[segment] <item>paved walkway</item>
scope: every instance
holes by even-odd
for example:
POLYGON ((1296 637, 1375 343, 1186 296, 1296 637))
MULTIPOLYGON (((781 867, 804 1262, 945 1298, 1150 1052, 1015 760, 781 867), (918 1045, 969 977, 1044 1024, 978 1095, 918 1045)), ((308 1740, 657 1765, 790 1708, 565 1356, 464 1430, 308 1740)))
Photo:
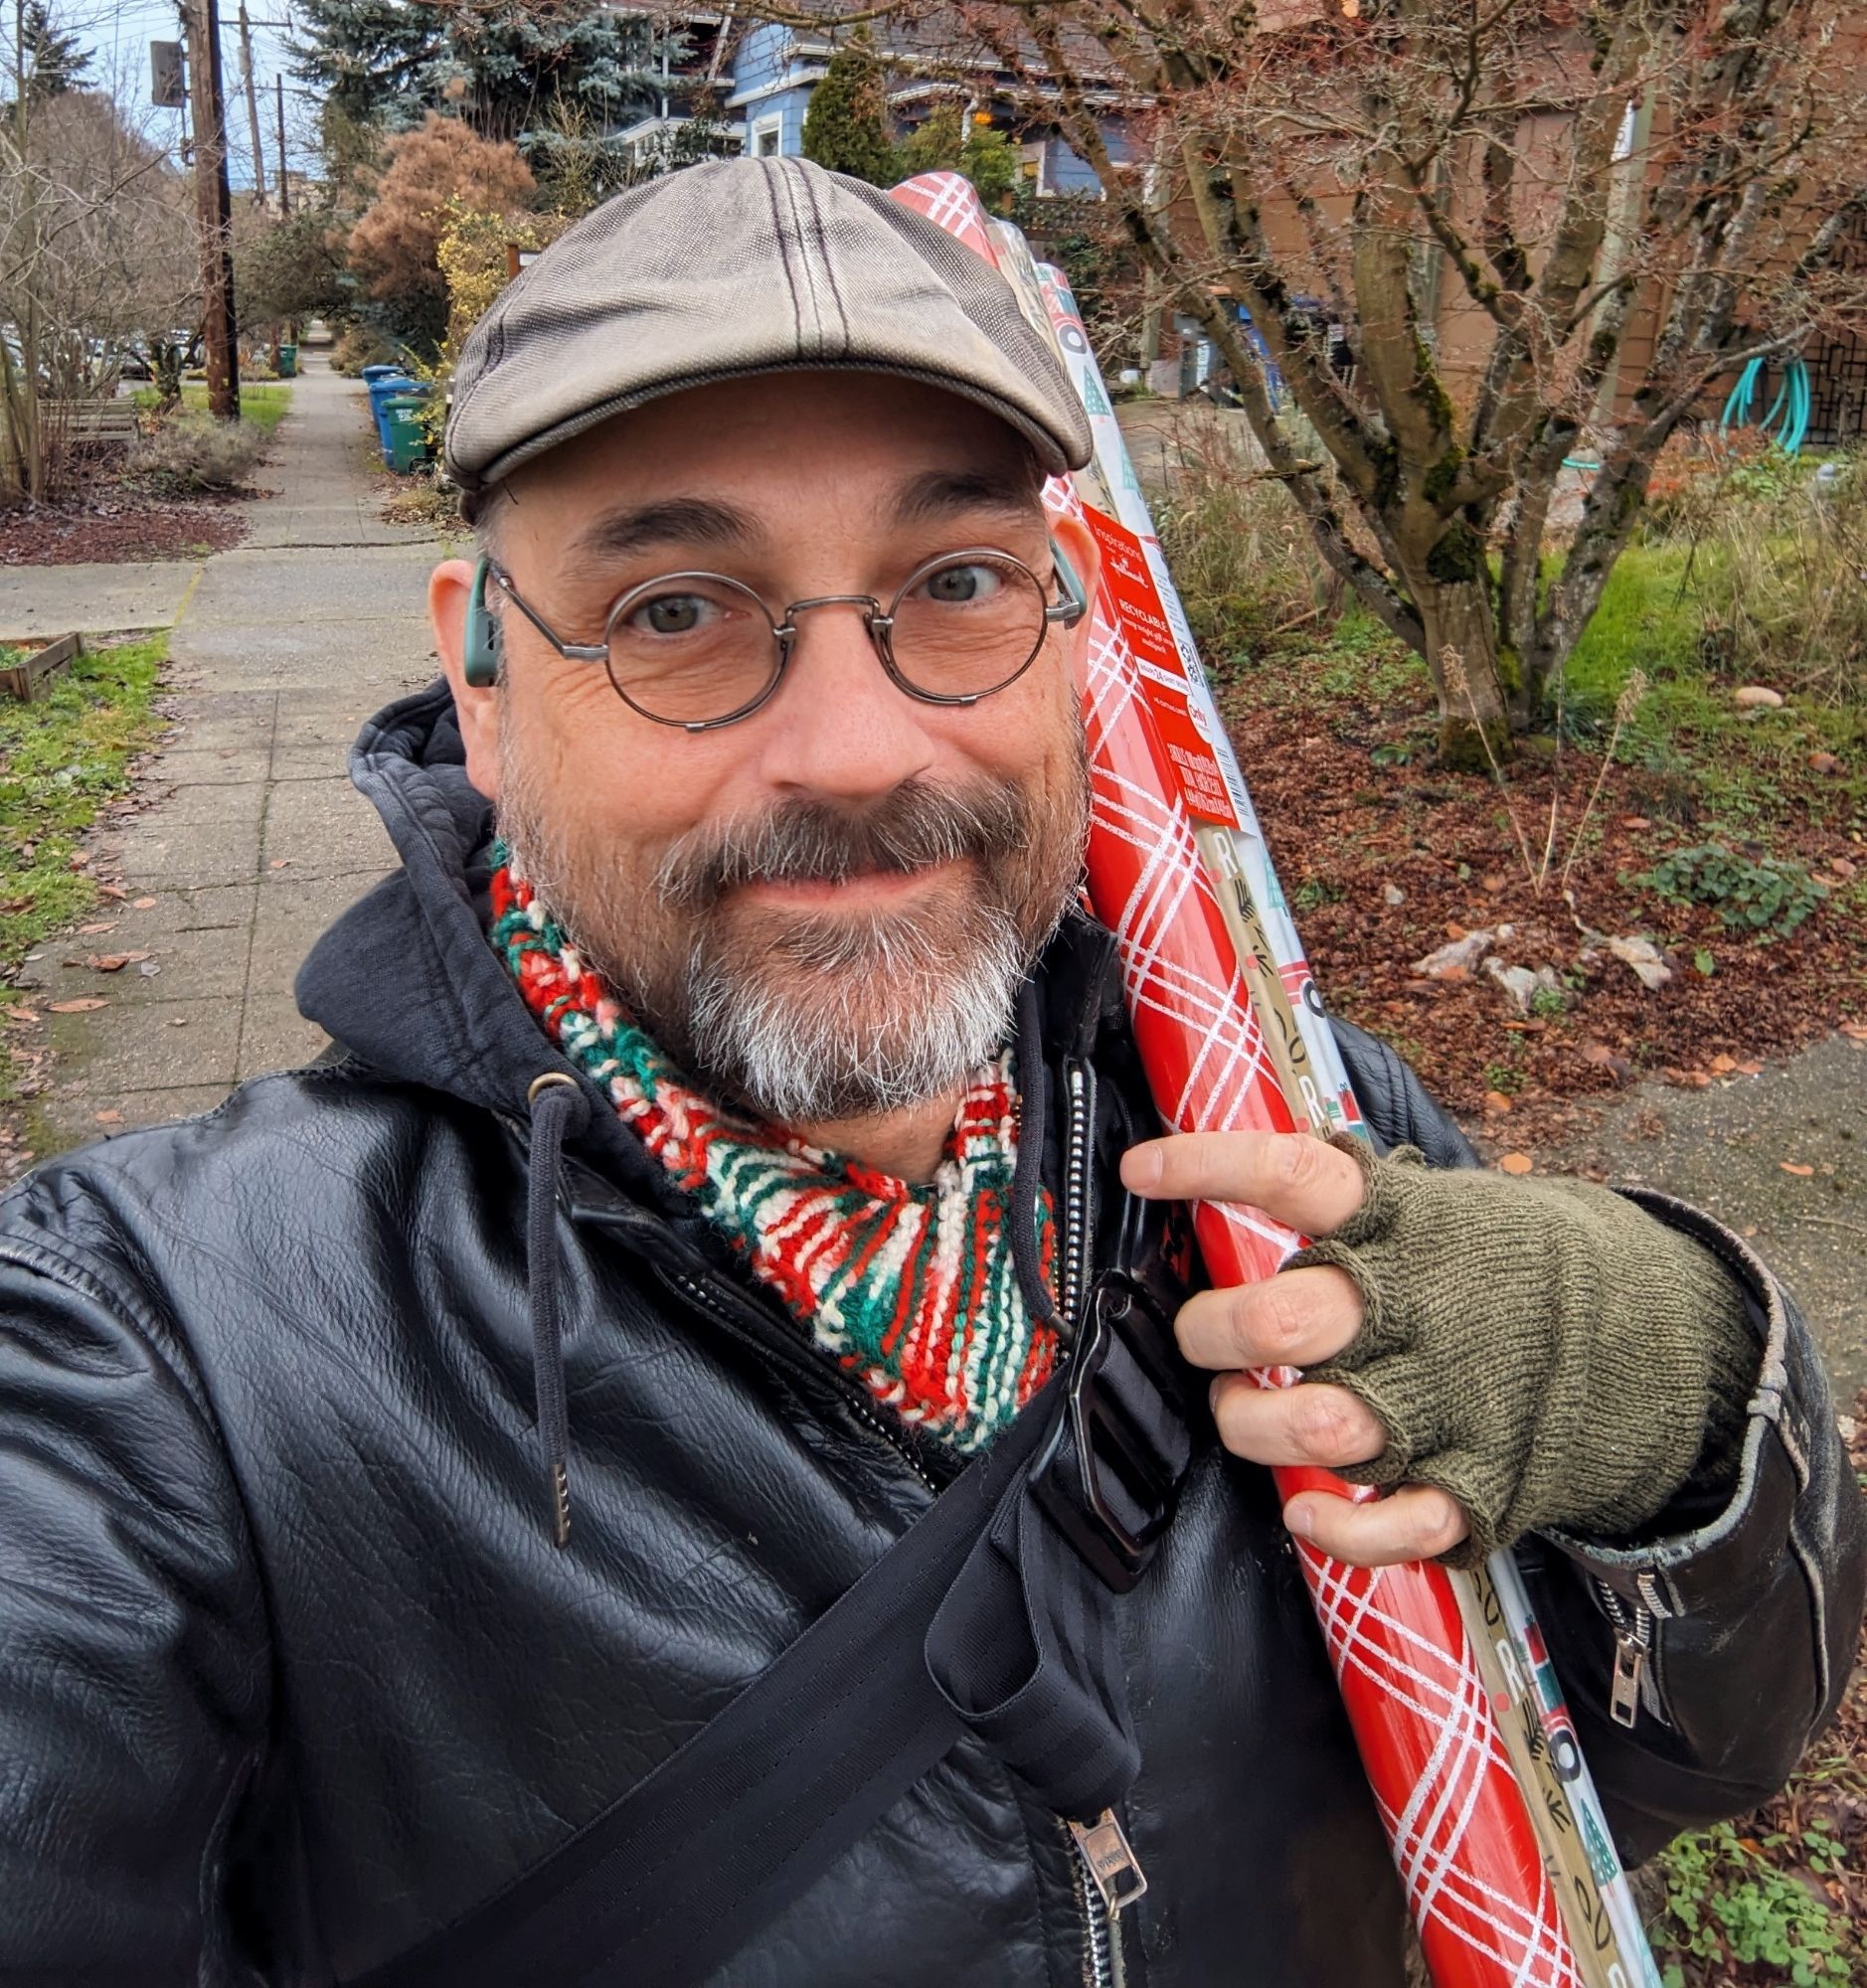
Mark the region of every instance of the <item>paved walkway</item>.
POLYGON ((362 720, 388 700, 426 681, 434 669, 424 614, 424 577, 437 552, 426 531, 383 525, 366 467, 373 444, 362 389, 332 373, 314 352, 262 475, 278 494, 253 503, 248 543, 196 566, 12 569, 0 601, 4 625, 114 628, 172 624, 169 706, 178 721, 143 791, 158 797, 99 840, 96 874, 120 879, 128 898, 94 914, 113 928, 48 944, 21 977, 46 1003, 100 997, 106 1007, 48 1016, 59 1063, 51 1091, 40 1099, 45 1145, 209 1108, 240 1078, 315 1056, 324 1038, 296 1014, 289 988, 316 933, 392 865, 392 850, 372 810, 348 784, 345 755, 362 720), (115 973, 99 973, 85 959, 118 952, 148 953, 115 973))

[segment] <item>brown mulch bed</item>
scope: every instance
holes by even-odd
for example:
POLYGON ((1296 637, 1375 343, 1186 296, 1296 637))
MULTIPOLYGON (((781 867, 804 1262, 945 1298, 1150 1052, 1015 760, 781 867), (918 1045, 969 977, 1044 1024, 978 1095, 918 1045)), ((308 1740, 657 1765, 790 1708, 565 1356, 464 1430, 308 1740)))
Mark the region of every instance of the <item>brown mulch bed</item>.
POLYGON ((1778 768, 1765 842, 1744 843, 1694 817, 1691 780, 1661 782, 1639 765, 1611 764, 1569 881, 1575 909, 1566 906, 1557 881, 1602 764, 1600 748, 1565 747, 1559 767, 1531 755, 1510 766, 1506 793, 1492 776, 1444 773, 1418 749, 1431 713, 1416 695, 1376 703, 1325 689, 1328 658, 1294 658, 1244 676, 1225 691, 1224 710, 1320 986, 1335 1011, 1391 1041, 1442 1099, 1513 1144, 1555 1141, 1587 1124, 1595 1104, 1643 1077, 1702 1086, 1768 1055, 1780 1055, 1867 1014, 1867 854, 1860 823, 1829 776, 1807 771, 1803 790, 1778 768), (1668 854, 1716 836, 1746 855, 1798 859, 1829 891, 1823 906, 1790 933, 1762 944, 1724 924, 1713 907, 1669 901, 1636 880, 1668 854), (1458 935, 1507 922, 1515 933, 1497 948, 1502 962, 1563 976, 1565 1010, 1524 1016, 1483 967, 1443 979, 1422 975, 1415 964, 1458 935), (1583 925, 1606 935, 1647 935, 1661 947, 1673 976, 1658 992, 1584 937, 1583 925), (1555 869, 1539 894, 1533 887, 1508 812, 1512 806, 1540 857, 1553 789, 1561 793, 1555 869), (1695 963, 1701 950, 1712 957, 1709 977, 1695 963))
POLYGON ((0 514, 0 566, 41 566, 88 563, 137 563, 196 558, 231 549, 244 539, 248 528, 235 499, 176 501, 124 496, 66 506, 47 505, 0 514))

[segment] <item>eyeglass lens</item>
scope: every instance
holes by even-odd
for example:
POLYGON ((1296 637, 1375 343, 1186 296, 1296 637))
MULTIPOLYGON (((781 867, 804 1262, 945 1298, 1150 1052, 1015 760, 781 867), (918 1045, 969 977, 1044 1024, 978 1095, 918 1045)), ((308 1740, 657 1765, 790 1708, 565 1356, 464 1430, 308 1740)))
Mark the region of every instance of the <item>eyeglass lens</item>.
MULTIPOLYGON (((782 668, 782 645, 764 605, 750 588, 722 577, 683 573, 637 587, 616 604, 607 631, 607 669, 616 692, 643 714, 671 723, 699 724, 734 716, 768 692, 782 668)), ((911 689, 935 700, 983 696, 1011 681, 1031 662, 1046 635, 1045 596, 1036 577, 1015 561, 970 552, 914 575, 894 604, 892 629, 875 631, 887 643, 896 675, 911 689)), ((861 608, 838 604, 808 611, 860 614, 861 608)))

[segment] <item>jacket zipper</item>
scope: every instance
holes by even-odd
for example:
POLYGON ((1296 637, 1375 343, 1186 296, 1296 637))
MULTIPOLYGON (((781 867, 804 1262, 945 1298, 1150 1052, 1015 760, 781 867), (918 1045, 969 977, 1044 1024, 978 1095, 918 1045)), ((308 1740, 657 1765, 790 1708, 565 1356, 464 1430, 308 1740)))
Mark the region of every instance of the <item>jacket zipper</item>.
POLYGON ((1605 1581, 1596 1576, 1595 1585, 1603 1607, 1614 1632, 1615 1658, 1610 1686, 1610 1714, 1614 1724, 1628 1730, 1636 1725, 1642 1701, 1642 1689, 1653 1654, 1654 1617, 1644 1606, 1630 1606, 1605 1581))
POLYGON ((1068 1119, 1065 1138, 1063 1194, 1064 1218, 1059 1279, 1058 1306, 1065 1340, 1075 1342, 1090 1271, 1090 1252, 1087 1220, 1095 1096, 1093 1076, 1083 1059, 1071 1058, 1065 1060, 1065 1077, 1068 1096, 1068 1119))
MULTIPOLYGON (((1084 1929, 1083 1972, 1086 1988, 1122 1988, 1125 1975, 1118 1913, 1146 1890, 1146 1880, 1119 1821, 1108 1809, 1091 1823, 1058 1817, 1070 1846, 1073 1885, 1084 1929)), ((1063 1214, 1058 1294, 1061 1332, 1067 1344, 1078 1343, 1092 1269, 1089 1216, 1096 1098, 1094 1073, 1085 1060, 1072 1057, 1063 1065, 1069 1108, 1064 1145, 1063 1214)))

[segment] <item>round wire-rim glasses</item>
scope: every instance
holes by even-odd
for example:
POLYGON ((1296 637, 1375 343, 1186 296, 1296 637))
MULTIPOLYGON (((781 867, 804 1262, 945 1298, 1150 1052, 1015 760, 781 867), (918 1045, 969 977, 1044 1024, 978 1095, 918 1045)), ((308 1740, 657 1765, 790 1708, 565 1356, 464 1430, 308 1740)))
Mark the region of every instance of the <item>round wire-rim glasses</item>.
POLYGON ((601 645, 565 642, 518 590, 509 574, 489 558, 485 564, 488 577, 560 655, 572 661, 602 662, 613 690, 625 705, 650 722, 693 733, 715 730, 753 715, 777 692, 794 654, 798 633, 795 618, 803 610, 845 604, 859 608, 880 662, 897 689, 919 702, 945 707, 968 707, 1012 685, 1035 663, 1053 626, 1073 627, 1088 611, 1087 593, 1070 563, 1053 539, 1050 545, 1061 600, 1048 602, 1044 584, 1025 563, 995 547, 970 547, 938 555, 914 569, 885 607, 876 595, 838 594, 808 597, 788 603, 777 619, 753 587, 728 576, 697 570, 660 575, 627 590, 609 607, 601 645), (759 690, 722 715, 703 718, 675 717, 651 709, 623 683, 614 655, 614 630, 626 615, 683 580, 724 588, 759 611, 772 640, 770 668, 759 690), (959 691, 935 691, 916 682, 897 658, 894 639, 904 601, 940 573, 982 563, 1017 574, 1030 583, 1033 599, 1030 645, 1016 664, 988 684, 959 691))

